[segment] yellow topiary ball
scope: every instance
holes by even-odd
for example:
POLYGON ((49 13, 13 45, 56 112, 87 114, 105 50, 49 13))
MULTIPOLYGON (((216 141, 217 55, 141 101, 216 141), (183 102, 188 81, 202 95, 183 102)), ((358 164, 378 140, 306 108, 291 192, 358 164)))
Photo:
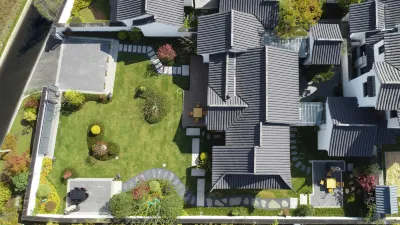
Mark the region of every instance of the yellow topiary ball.
POLYGON ((91 133, 95 135, 98 135, 101 131, 101 129, 99 125, 95 125, 91 127, 91 133))

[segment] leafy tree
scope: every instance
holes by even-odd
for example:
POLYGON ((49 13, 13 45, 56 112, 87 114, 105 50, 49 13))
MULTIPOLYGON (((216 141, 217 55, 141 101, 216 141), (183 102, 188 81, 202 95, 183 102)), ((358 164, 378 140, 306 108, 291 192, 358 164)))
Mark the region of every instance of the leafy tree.
POLYGON ((26 154, 21 155, 21 156, 14 154, 7 157, 5 162, 5 166, 4 170, 6 174, 10 176, 14 176, 21 173, 26 172, 28 169, 29 163, 29 159, 26 154))
POLYGON ((322 14, 322 7, 324 0, 280 0, 279 7, 279 18, 278 25, 275 29, 276 34, 284 38, 288 38, 296 36, 304 36, 308 33, 304 32, 309 29, 312 25, 317 23, 320 18, 322 14))
POLYGON ((375 163, 373 164, 368 165, 367 169, 366 167, 366 172, 367 174, 371 174, 376 176, 380 174, 381 172, 380 168, 378 164, 375 163))
POLYGON ((0 212, 3 212, 5 208, 4 203, 5 205, 5 203, 11 196, 11 192, 9 188, 3 183, 0 183, 0 212))
POLYGON ((327 71, 317 73, 312 79, 312 81, 316 83, 323 82, 330 80, 334 77, 334 72, 332 71, 333 67, 333 65, 331 65, 328 69, 327 71))
POLYGON ((313 206, 309 205, 298 205, 296 209, 294 209, 293 214, 295 216, 303 216, 301 217, 308 216, 313 216, 315 211, 314 210, 313 206))
POLYGON ((5 138, 2 145, 1 144, 0 150, 11 150, 12 152, 16 152, 17 150, 17 139, 14 135, 10 134, 7 134, 5 137, 5 138))
POLYGON ((361 0, 338 0, 338 2, 339 6, 343 8, 346 11, 344 12, 348 12, 349 10, 350 5, 353 4, 357 4, 361 3, 361 0))
POLYGON ((28 172, 23 172, 25 173, 21 173, 13 177, 12 178, 12 182, 14 187, 14 191, 19 192, 21 192, 25 190, 27 186, 28 182, 28 172))
POLYGON ((117 219, 123 219, 129 216, 132 216, 134 212, 133 207, 133 203, 134 205, 133 199, 131 195, 125 192, 122 192, 122 193, 114 195, 110 200, 110 210, 112 215, 117 219))
POLYGON ((362 188, 367 192, 369 193, 370 192, 376 188, 377 180, 376 182, 376 177, 373 175, 363 175, 359 177, 358 176, 357 181, 362 188))

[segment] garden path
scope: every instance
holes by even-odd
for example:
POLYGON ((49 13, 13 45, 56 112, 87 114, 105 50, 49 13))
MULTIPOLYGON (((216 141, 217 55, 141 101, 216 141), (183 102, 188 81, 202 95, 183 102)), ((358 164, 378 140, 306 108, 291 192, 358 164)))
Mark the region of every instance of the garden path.
POLYGON ((189 76, 189 65, 175 66, 164 66, 158 58, 157 55, 151 46, 134 45, 130 44, 120 44, 119 47, 119 51, 131 53, 138 53, 145 54, 149 57, 151 62, 154 66, 157 71, 158 74, 174 75, 181 76, 189 76))

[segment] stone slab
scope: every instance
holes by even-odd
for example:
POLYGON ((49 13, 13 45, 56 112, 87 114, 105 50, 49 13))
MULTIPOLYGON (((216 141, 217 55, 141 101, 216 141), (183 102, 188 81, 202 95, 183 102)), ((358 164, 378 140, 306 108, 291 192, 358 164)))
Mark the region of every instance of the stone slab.
POLYGON ((297 149, 297 146, 296 145, 292 145, 291 144, 290 149, 297 149))
POLYGON ((182 73, 182 68, 181 67, 177 67, 177 74, 181 75, 182 73))
POLYGON ((297 155, 299 153, 297 151, 293 151, 292 150, 291 155, 297 155))
POLYGON ((185 76, 189 76, 189 65, 182 65, 182 75, 185 76))
POLYGON ((123 51, 126 52, 127 50, 127 45, 124 44, 123 47, 123 51))
POLYGON ((138 53, 141 53, 142 46, 138 45, 137 50, 138 53))
POLYGON ((187 128, 186 131, 186 136, 200 136, 200 128, 187 128))
POLYGON ((198 179, 197 182, 197 195, 196 202, 197 207, 204 207, 204 193, 205 183, 205 179, 198 179))
POLYGON ((122 51, 123 49, 123 45, 121 44, 119 44, 119 51, 122 51))
POLYGON ((300 194, 300 205, 306 205, 307 203, 307 195, 305 194, 300 194))
POLYGON ((132 45, 129 45, 128 48, 128 52, 132 52, 132 45))
POLYGON ((137 50, 137 45, 133 45, 133 52, 135 52, 136 54, 137 50))
POLYGON ((290 198, 290 208, 293 209, 297 208, 298 204, 298 198, 290 198))
POLYGON ((299 160, 295 165, 296 168, 300 168, 300 167, 302 164, 299 160))
POLYGON ((140 53, 147 53, 147 47, 149 46, 143 46, 142 48, 142 52, 140 53))
POLYGON ((196 168, 192 168, 191 171, 191 176, 197 177, 201 176, 205 176, 205 170, 196 168))

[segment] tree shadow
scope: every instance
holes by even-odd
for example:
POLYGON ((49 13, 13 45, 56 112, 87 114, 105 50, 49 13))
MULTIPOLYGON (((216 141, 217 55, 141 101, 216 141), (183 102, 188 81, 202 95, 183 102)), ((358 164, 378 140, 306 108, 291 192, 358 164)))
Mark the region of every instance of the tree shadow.
POLYGON ((172 81, 173 83, 179 87, 184 90, 189 90, 190 86, 190 81, 189 76, 173 76, 172 81))
POLYGON ((109 20, 110 10, 109 11, 108 1, 102 0, 96 0, 92 2, 88 7, 96 20, 109 20))
POLYGON ((123 62, 125 66, 126 65, 129 65, 145 61, 147 61, 150 59, 146 56, 148 55, 140 54, 135 54, 123 52, 119 52, 118 57, 118 62, 123 62))

